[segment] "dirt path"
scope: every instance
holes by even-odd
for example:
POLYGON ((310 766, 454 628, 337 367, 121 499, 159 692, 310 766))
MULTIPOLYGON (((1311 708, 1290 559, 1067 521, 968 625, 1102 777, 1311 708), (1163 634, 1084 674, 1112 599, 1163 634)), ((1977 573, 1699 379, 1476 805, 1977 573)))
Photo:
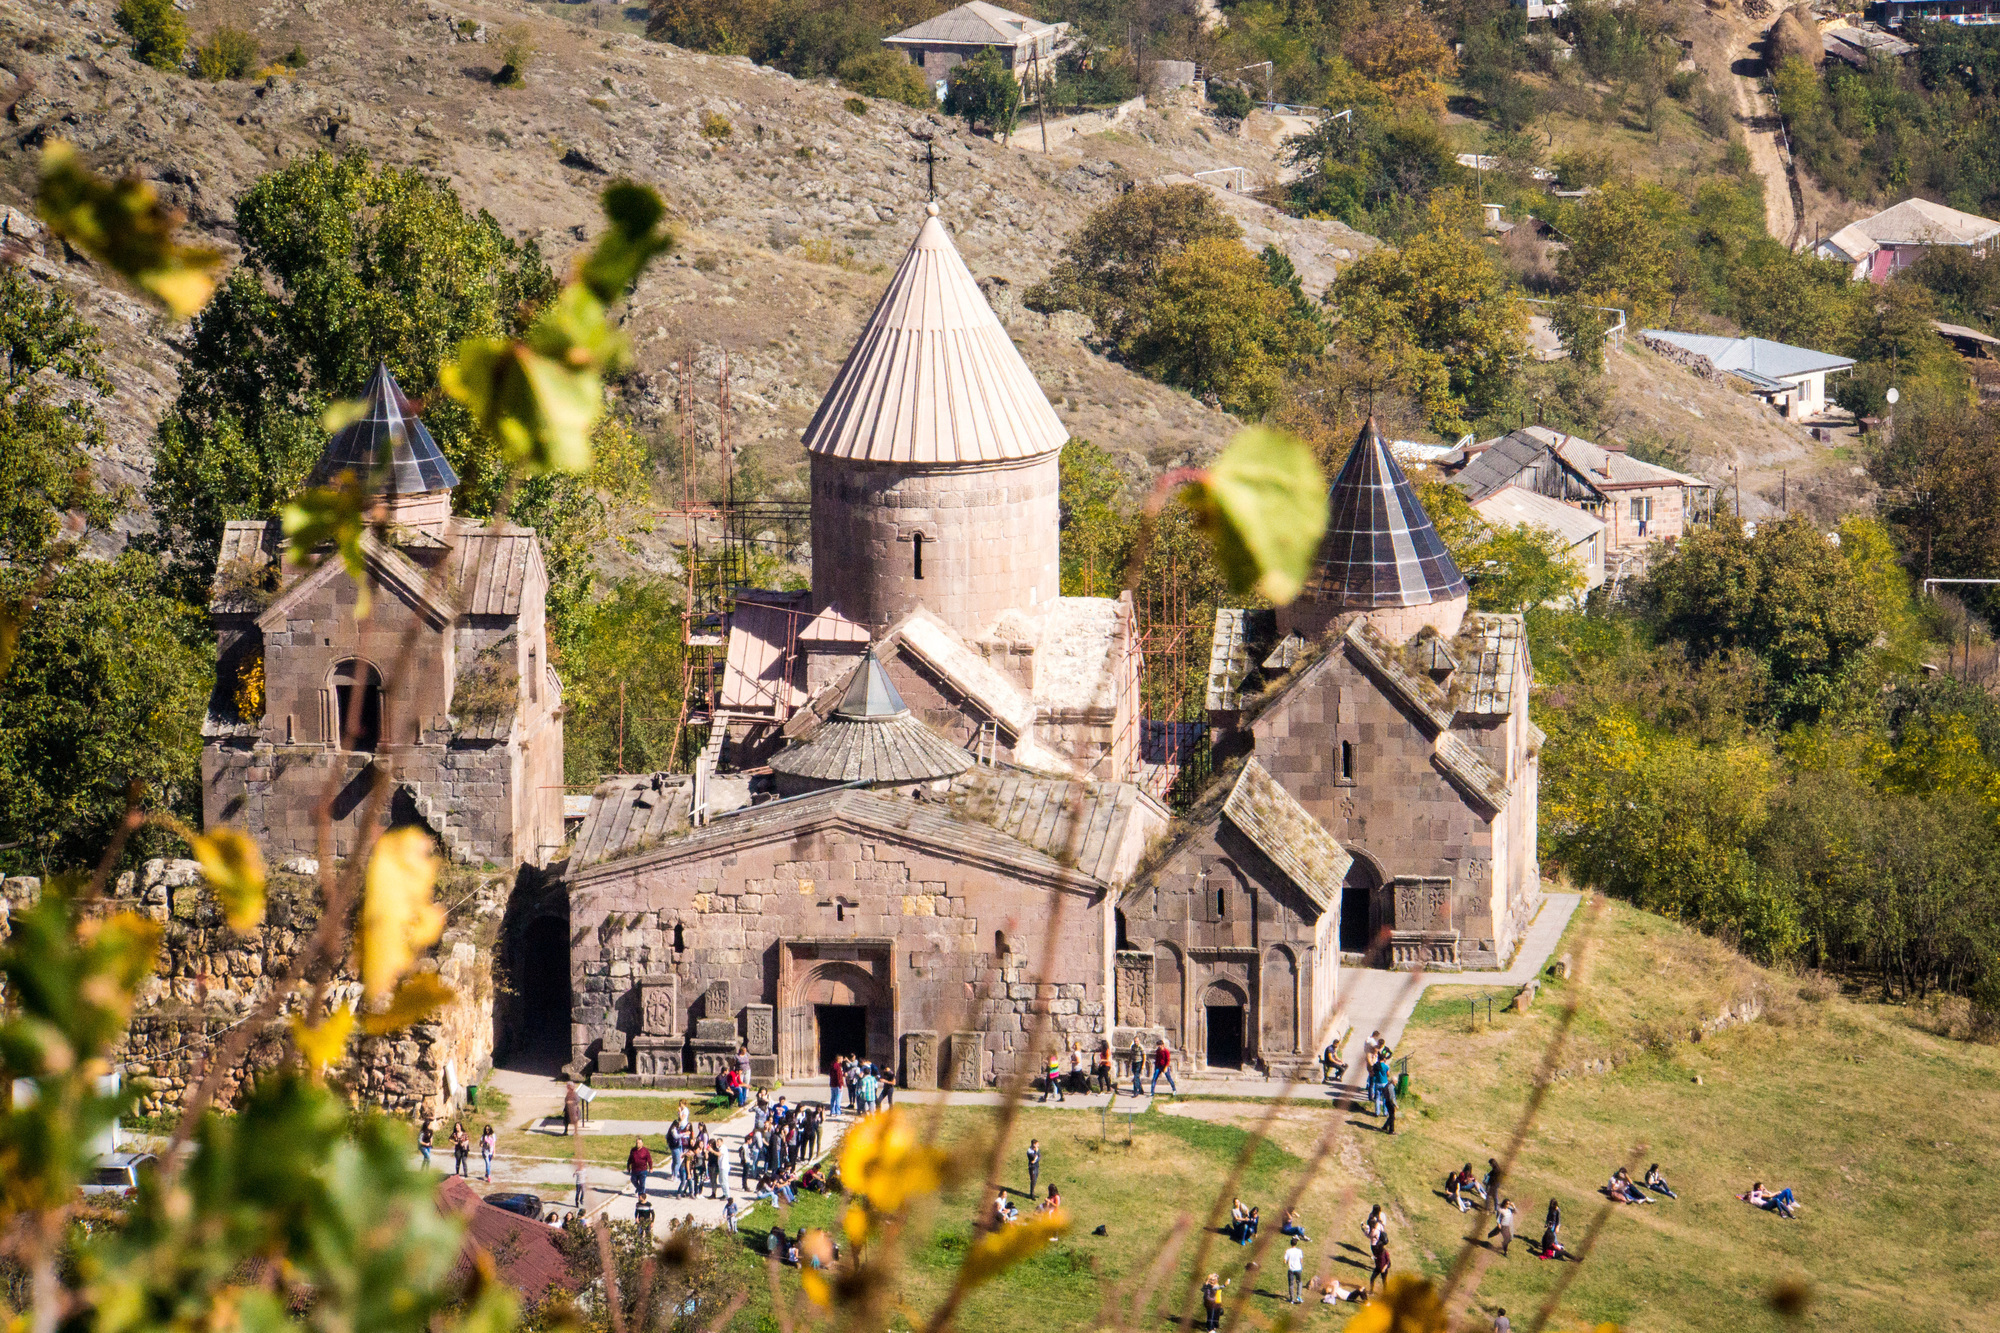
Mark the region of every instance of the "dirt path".
POLYGON ((1732 23, 1728 55, 1733 98, 1754 169, 1763 179, 1768 232, 1776 239, 1790 247, 1798 243, 1799 223, 1784 151, 1779 142, 1781 126, 1774 99, 1763 88, 1764 61, 1758 48, 1764 34, 1745 18, 1732 23))

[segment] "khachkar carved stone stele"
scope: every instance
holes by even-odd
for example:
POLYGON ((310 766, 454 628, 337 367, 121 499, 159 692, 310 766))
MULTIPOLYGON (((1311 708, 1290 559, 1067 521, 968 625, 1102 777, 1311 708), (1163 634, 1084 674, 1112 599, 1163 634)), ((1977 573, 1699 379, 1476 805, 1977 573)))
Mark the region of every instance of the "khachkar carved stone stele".
POLYGON ((935 1090, 938 1086, 937 1034, 931 1031, 914 1031, 903 1034, 903 1083, 906 1088, 921 1090, 935 1090))
POLYGON ((950 1036, 948 1053, 949 1067, 949 1087, 954 1090, 978 1090, 982 1087, 984 1034, 979 1032, 955 1032, 950 1036))
POLYGON ((1399 932, 1443 932, 1453 930, 1452 881, 1440 878, 1398 879, 1395 884, 1395 929, 1399 932))
POLYGON ((730 992, 729 983, 725 980, 710 982, 704 993, 703 1006, 703 1017, 713 1020, 733 1017, 730 1008, 730 992))
POLYGON ((645 1035, 655 1037, 674 1036, 678 1028, 678 978, 671 974, 643 976, 640 983, 642 1031, 645 1035))
POLYGON ((745 1007, 745 1029, 748 1052, 754 1056, 767 1056, 774 1053, 774 1011, 772 1006, 763 1004, 753 1004, 745 1007))
POLYGON ((1121 950, 1117 955, 1116 980, 1116 1024, 1128 1027, 1143 1027, 1151 1024, 1152 996, 1155 960, 1152 954, 1121 950))

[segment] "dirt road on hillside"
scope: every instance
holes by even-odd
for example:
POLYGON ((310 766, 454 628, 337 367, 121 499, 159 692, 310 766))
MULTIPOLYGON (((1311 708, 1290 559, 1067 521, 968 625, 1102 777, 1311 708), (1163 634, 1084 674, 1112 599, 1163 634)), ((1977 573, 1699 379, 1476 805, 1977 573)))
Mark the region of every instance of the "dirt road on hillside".
POLYGON ((1787 246, 1797 247, 1800 237, 1800 223, 1788 167, 1788 155, 1781 143, 1782 126, 1773 97, 1764 89, 1763 31, 1739 13, 1728 18, 1728 73, 1738 121, 1743 127, 1753 167, 1763 179, 1768 232, 1787 246))

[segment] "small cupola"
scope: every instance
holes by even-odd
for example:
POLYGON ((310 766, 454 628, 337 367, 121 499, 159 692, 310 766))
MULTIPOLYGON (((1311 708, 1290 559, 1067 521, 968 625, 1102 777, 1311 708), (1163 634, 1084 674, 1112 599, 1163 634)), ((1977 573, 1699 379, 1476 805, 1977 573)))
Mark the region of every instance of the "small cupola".
POLYGON ((363 396, 360 413, 331 436, 311 477, 313 484, 328 484, 345 472, 352 472, 378 501, 371 517, 398 530, 417 546, 436 544, 451 515, 451 493, 460 479, 385 364, 379 362, 363 396))
POLYGON ((1434 627, 1425 626, 1413 637, 1411 645, 1417 666, 1440 688, 1444 688, 1461 663, 1450 645, 1434 627))
POLYGON ((940 788, 976 763, 971 753, 937 735, 911 714, 872 647, 865 654, 833 715, 809 735, 773 755, 770 762, 781 793, 792 796, 824 787, 857 784, 876 789, 940 788))

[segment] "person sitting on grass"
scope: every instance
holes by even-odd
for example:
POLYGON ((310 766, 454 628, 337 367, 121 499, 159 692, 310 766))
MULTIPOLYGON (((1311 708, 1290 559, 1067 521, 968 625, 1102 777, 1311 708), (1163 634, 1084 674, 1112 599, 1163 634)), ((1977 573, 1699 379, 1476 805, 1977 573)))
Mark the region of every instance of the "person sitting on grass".
POLYGON ((1255 1238, 1260 1227, 1260 1209, 1256 1206, 1251 1206, 1244 1227, 1244 1231, 1240 1244, 1246 1246, 1255 1238))
POLYGON ((1046 1196, 1038 1206, 1037 1212, 1041 1214, 1052 1214, 1060 1211, 1063 1205, 1057 1186, 1052 1182, 1048 1188, 1046 1196))
POLYGON ((1018 1217, 1018 1211, 1003 1188, 996 1198, 993 1207, 993 1228, 997 1230, 1001 1226, 1016 1221, 1018 1217))
POLYGON ((1281 1227, 1281 1234, 1304 1243, 1310 1243, 1310 1238, 1303 1230, 1299 1223, 1298 1215, 1295 1209, 1286 1209, 1281 1227))
POLYGON ((1631 1204, 1650 1204, 1653 1200, 1644 1193, 1631 1181, 1628 1171, 1620 1166, 1612 1175, 1604 1191, 1615 1201, 1631 1204))
POLYGON ((1775 1192, 1766 1192, 1760 1182, 1755 1182, 1748 1194, 1736 1196, 1768 1211, 1773 1211, 1787 1219, 1793 1219, 1799 1204, 1791 1188, 1787 1187, 1775 1192))
POLYGON ((1244 1241, 1249 1211, 1238 1197, 1232 1200, 1228 1233, 1231 1239, 1236 1241, 1241 1245, 1244 1241))
POLYGON ((1641 1182, 1647 1188, 1672 1199, 1677 1199, 1677 1195, 1662 1178, 1658 1162, 1650 1165, 1641 1182))
POLYGON ((1467 1211, 1468 1206, 1461 1191, 1460 1172, 1447 1172, 1444 1182, 1444 1193, 1447 1201, 1451 1203, 1462 1213, 1467 1211))

